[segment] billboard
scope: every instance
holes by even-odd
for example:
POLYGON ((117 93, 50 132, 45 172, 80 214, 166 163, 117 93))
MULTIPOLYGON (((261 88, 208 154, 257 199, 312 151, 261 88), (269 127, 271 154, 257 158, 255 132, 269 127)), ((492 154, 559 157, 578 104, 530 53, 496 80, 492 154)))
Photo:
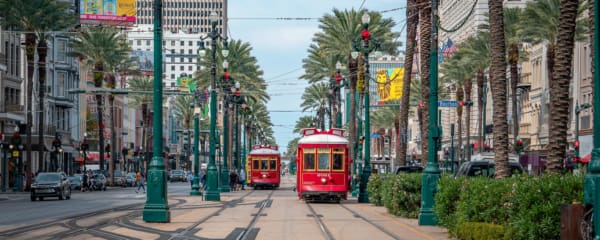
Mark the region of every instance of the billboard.
POLYGON ((80 0, 80 21, 82 24, 97 25, 133 25, 136 20, 136 0, 80 0))
POLYGON ((404 72, 404 68, 391 68, 387 69, 377 69, 377 91, 379 98, 379 102, 387 102, 387 101, 400 99, 402 96, 402 91, 404 72))
POLYGON ((194 92, 196 88, 195 81, 193 81, 193 79, 191 75, 188 75, 184 73, 176 79, 176 84, 179 88, 179 91, 184 92, 194 92))

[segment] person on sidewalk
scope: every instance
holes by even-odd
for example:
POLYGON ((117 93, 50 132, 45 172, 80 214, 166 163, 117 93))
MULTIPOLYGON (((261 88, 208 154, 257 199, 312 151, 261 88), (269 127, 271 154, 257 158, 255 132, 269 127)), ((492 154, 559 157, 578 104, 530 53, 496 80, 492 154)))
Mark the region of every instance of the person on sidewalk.
POLYGON ((246 174, 245 169, 240 169, 239 179, 240 179, 241 190, 245 190, 246 176, 246 174))
POLYGON ((136 189, 136 193, 138 193, 141 187, 144 191, 145 194, 146 192, 146 190, 144 184, 144 177, 141 173, 137 172, 136 175, 136 180, 138 184, 138 188, 136 189))
POLYGON ((188 174, 188 178, 190 182, 190 186, 193 186, 194 175, 193 172, 191 172, 188 174))

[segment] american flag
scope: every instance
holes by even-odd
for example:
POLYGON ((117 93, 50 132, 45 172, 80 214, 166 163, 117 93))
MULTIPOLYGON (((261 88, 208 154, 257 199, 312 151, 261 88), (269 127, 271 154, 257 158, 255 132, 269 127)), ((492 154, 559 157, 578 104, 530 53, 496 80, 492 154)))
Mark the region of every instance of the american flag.
POLYGON ((451 56, 457 50, 456 46, 450 38, 449 38, 446 44, 446 47, 443 51, 443 56, 446 58, 451 56))

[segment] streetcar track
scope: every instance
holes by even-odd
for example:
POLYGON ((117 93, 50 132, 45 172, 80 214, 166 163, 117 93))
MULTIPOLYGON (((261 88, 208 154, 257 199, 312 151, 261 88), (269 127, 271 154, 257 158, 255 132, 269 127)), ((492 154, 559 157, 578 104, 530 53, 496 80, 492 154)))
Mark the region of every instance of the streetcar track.
POLYGON ((316 212, 309 202, 305 202, 310 211, 313 218, 317 223, 322 232, 327 240, 332 240, 334 239, 333 236, 322 220, 321 218, 316 212))
POLYGON ((345 206, 344 204, 340 203, 339 205, 346 210, 352 213, 354 217, 359 218, 368 223, 382 232, 391 237, 394 239, 401 239, 401 238, 392 233, 385 228, 380 225, 373 222, 355 211, 345 206))
POLYGON ((259 208, 256 214, 253 214, 253 217, 248 225, 240 234, 236 239, 237 240, 246 240, 250 233, 254 233, 253 232, 252 230, 257 221, 262 215, 263 210, 267 207, 270 207, 272 201, 271 199, 273 195, 275 192, 274 188, 269 194, 266 199, 263 200, 257 203, 261 205, 257 206, 259 208))

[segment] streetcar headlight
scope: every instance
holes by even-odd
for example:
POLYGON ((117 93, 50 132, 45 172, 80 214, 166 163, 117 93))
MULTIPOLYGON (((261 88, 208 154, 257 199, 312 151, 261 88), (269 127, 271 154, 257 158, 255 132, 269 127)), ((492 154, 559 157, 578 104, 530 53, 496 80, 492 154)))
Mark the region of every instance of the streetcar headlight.
POLYGON ((265 173, 264 175, 263 173, 262 178, 266 178, 267 177, 265 173))
POLYGON ((326 183, 326 178, 321 178, 321 181, 323 184, 326 183))

